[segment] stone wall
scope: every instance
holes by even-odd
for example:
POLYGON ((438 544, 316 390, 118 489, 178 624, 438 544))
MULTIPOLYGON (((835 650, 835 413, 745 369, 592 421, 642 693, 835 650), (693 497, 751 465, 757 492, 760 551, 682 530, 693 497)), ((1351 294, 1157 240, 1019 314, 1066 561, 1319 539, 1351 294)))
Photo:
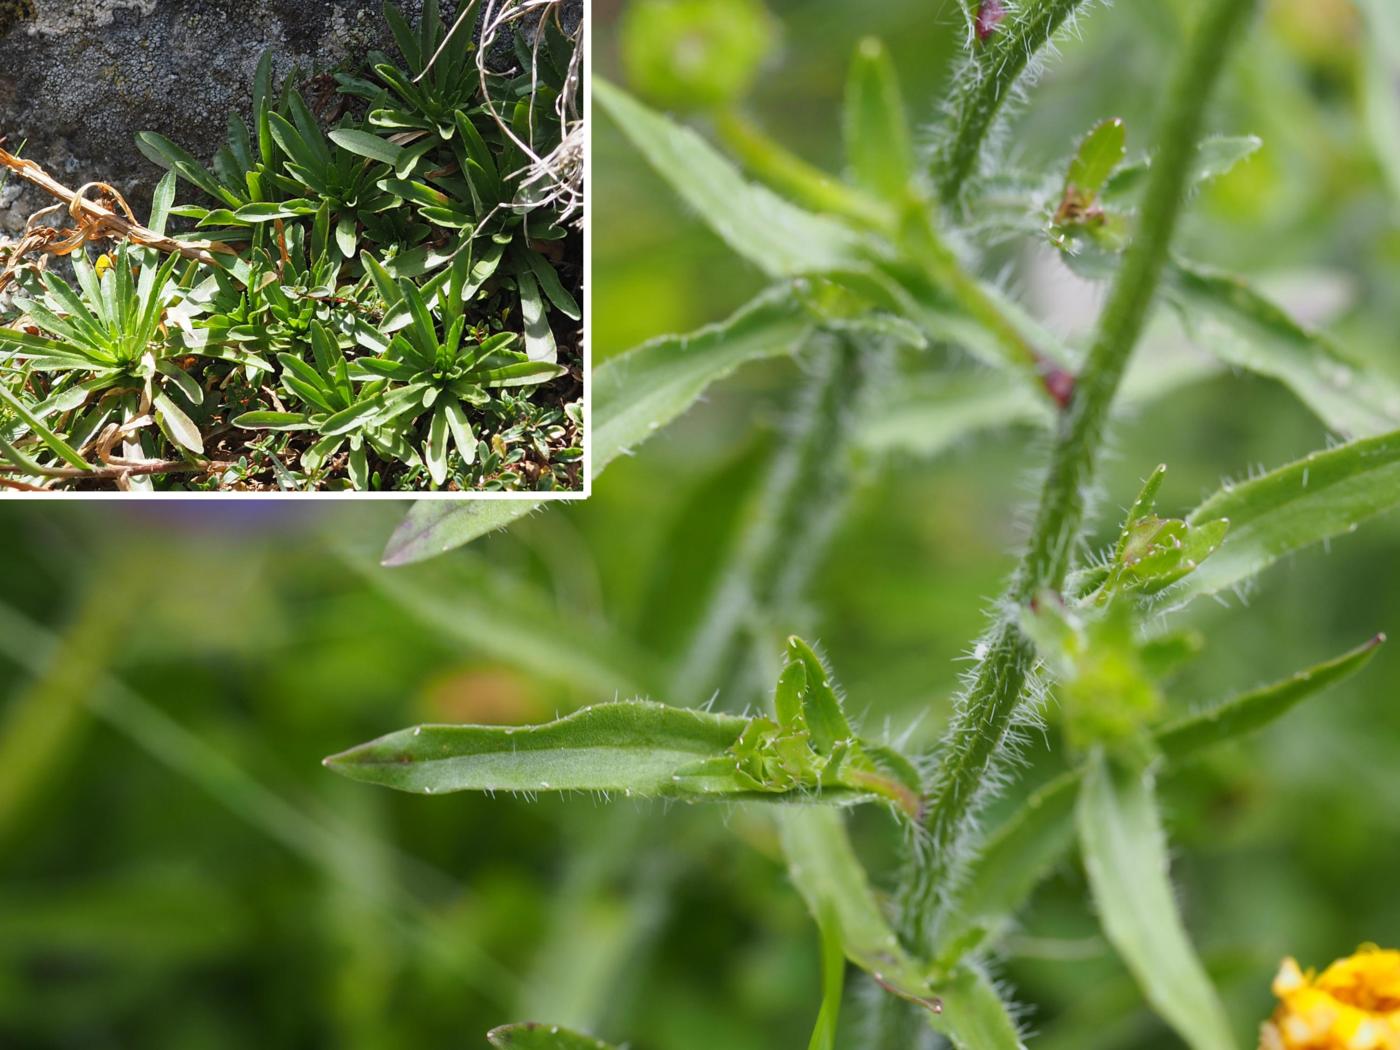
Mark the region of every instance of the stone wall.
MULTIPOLYGON (((271 48, 279 79, 296 68, 306 75, 357 62, 375 46, 393 52, 378 0, 0 0, 0 130, 10 150, 27 141, 24 154, 70 185, 103 179, 132 194, 133 207, 142 215, 158 170, 135 149, 132 136, 143 129, 161 132, 201 157, 210 157, 223 140, 229 112, 247 113, 254 68, 265 49, 271 48)), ((0 193, 0 232, 15 232, 42 202, 12 183, 0 193)), ((400 5, 416 22, 421 0, 401 0, 400 5)))

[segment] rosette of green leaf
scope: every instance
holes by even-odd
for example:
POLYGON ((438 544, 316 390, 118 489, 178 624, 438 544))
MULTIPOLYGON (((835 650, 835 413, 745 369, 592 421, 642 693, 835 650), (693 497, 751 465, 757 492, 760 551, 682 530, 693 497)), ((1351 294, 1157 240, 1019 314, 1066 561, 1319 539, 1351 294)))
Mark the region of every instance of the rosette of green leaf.
POLYGON ((175 361, 188 353, 241 358, 217 347, 188 346, 178 325, 165 325, 167 312, 184 294, 172 277, 181 257, 172 255, 157 267, 146 252, 123 245, 114 252, 114 263, 101 277, 80 253, 71 258, 78 289, 55 274, 47 272, 15 303, 21 314, 45 334, 35 335, 16 329, 0 329, 0 353, 26 364, 31 374, 44 375, 50 382, 46 398, 35 409, 40 419, 55 413, 63 418, 69 442, 80 448, 120 413, 125 421, 145 414, 138 406, 143 392, 155 410, 154 419, 172 443, 197 454, 204 450, 199 430, 169 390, 176 390, 189 407, 203 402, 204 388, 175 361))
MULTIPOLYGON (((285 352, 300 354, 311 342, 311 323, 317 319, 337 330, 349 327, 364 331, 369 325, 349 320, 361 288, 340 285, 345 261, 330 234, 330 205, 324 202, 317 211, 309 232, 303 224, 290 224, 277 234, 276 263, 264 245, 272 232, 268 226, 254 228, 245 278, 217 271, 191 295, 207 304, 208 318, 198 323, 212 341, 254 348, 267 355, 285 352)), ((377 349, 382 345, 376 340, 370 343, 377 349)))
POLYGON ((247 126, 239 116, 230 113, 227 141, 215 154, 212 172, 185 150, 163 136, 153 132, 141 132, 136 137, 137 148, 149 159, 198 188, 221 205, 214 209, 190 205, 172 208, 173 214, 198 220, 200 226, 245 224, 234 213, 249 204, 267 201, 274 188, 267 174, 278 167, 280 157, 268 117, 275 108, 271 80, 271 54, 269 50, 259 60, 253 83, 253 111, 255 142, 247 126))
POLYGON ((442 311, 442 333, 421 291, 409 280, 398 281, 399 296, 408 311, 410 323, 394 334, 383 356, 356 360, 349 373, 355 378, 393 381, 395 398, 406 398, 409 406, 401 412, 400 429, 413 428, 423 413, 429 415, 422 456, 435 483, 442 484, 448 475, 449 442, 456 447, 464 463, 470 464, 476 456, 477 442, 463 405, 482 405, 490 399, 488 389, 536 385, 565 374, 566 369, 553 363, 531 360, 526 354, 510 349, 517 337, 514 333, 498 333, 481 338, 469 337, 459 289, 465 269, 457 266, 442 311))
POLYGON ((369 123, 376 127, 397 130, 424 130, 446 141, 456 133, 455 115, 469 108, 477 99, 481 85, 469 60, 473 52, 471 11, 476 0, 465 5, 450 28, 443 23, 438 0, 426 0, 417 32, 410 26, 399 8, 386 4, 383 12, 407 69, 400 69, 379 52, 371 56, 372 68, 384 85, 377 85, 362 78, 341 74, 336 77, 344 93, 370 101, 369 123))
POLYGON ((367 444, 388 457, 410 463, 417 461, 410 447, 395 435, 380 432, 384 425, 414 407, 412 391, 387 392, 388 382, 381 378, 356 387, 352 379, 349 362, 339 344, 320 321, 312 320, 309 326, 313 365, 294 353, 279 353, 276 358, 281 366, 280 385, 304 407, 302 412, 255 410, 232 419, 233 425, 247 429, 318 432, 319 437, 301 456, 302 467, 311 472, 319 471, 344 445, 349 445, 348 472, 357 489, 369 487, 367 444))
MULTIPOLYGON (((389 214, 400 202, 400 198, 379 185, 387 166, 335 141, 328 140, 298 92, 293 91, 287 100, 291 120, 276 112, 268 115, 271 136, 285 155, 281 171, 272 176, 279 188, 294 193, 311 195, 270 203, 248 203, 233 214, 240 221, 264 222, 315 214, 321 202, 328 202, 335 219, 335 240, 346 259, 356 255, 360 226, 377 242, 394 241, 400 232, 389 214)), ((340 132, 354 129, 343 123, 340 132)))

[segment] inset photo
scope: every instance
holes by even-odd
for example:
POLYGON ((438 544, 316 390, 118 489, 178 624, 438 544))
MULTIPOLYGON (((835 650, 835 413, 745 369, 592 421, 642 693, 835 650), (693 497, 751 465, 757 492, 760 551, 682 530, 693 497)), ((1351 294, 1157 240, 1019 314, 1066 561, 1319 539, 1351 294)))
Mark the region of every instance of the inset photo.
POLYGON ((55 3, 0 4, 0 493, 173 494, 586 495, 587 487, 585 314, 585 0, 398 0, 287 0, 55 3))

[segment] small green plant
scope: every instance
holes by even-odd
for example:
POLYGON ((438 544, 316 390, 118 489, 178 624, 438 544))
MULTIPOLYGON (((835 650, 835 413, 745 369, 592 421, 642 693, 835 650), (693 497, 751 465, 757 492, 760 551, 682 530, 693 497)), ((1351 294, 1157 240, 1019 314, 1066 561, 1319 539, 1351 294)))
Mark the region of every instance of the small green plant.
POLYGON ((0 478, 20 487, 220 487, 311 491, 324 488, 579 489, 581 474, 581 351, 578 338, 581 236, 557 203, 524 193, 528 148, 551 150, 564 132, 554 110, 562 89, 579 90, 565 75, 580 38, 563 34, 556 17, 538 20, 548 59, 542 66, 528 47, 500 71, 479 74, 470 3, 450 30, 430 0, 416 32, 393 7, 385 15, 409 69, 373 59, 383 87, 343 75, 334 126, 327 128, 293 84, 275 88, 270 54, 256 69, 251 127, 235 115, 211 168, 163 136, 143 132, 136 143, 146 156, 169 169, 141 238, 92 260, 90 244, 113 238, 112 214, 126 205, 112 194, 91 208, 26 162, 11 157, 5 169, 64 197, 76 225, 29 236, 5 262, 21 291, 0 323, 0 356, 13 417, 0 478), (475 467, 479 444, 515 427, 537 400, 558 411, 553 424, 517 444, 519 471, 475 467), (43 268, 47 252, 68 256, 80 290, 43 268), (209 200, 173 206, 177 178, 209 200), (196 231, 164 237, 170 215, 196 223, 196 231), (509 404, 488 393, 509 386, 521 389, 509 404), (275 445, 246 447, 270 429, 275 445))
MULTIPOLYGON (((1213 979, 1197 955, 1173 893, 1155 778, 1265 724, 1366 665, 1383 639, 1379 635, 1338 657, 1180 718, 1163 701, 1173 675, 1203 647, 1201 636, 1171 623, 1194 599, 1231 592, 1288 554, 1325 541, 1400 503, 1400 403, 1384 376, 1366 369, 1248 286, 1174 254, 1177 222, 1194 188, 1249 155, 1257 141, 1204 135, 1206 107, 1253 5, 1207 0, 1175 66, 1150 158, 1129 158, 1125 124, 1102 118, 1053 171, 1037 178, 991 162, 988 145, 1005 101, 1023 91, 1047 47, 1084 5, 1068 0, 964 4, 968 49, 928 163, 917 154, 892 63, 876 40, 858 45, 846 89, 844 179, 819 171, 771 140, 718 89, 711 123, 734 157, 605 80, 595 82, 595 101, 646 160, 737 254, 772 277, 772 286, 729 319, 686 336, 660 338, 602 364, 595 377, 594 469, 601 471, 686 411, 716 381, 754 360, 799 355, 805 376, 756 498, 761 511, 743 519, 699 611, 665 695, 693 706, 713 691, 743 714, 644 702, 601 704, 533 726, 417 726, 328 758, 327 765, 350 777, 407 791, 591 792, 606 797, 770 802, 791 879, 821 932, 823 982, 811 1047, 835 1046, 847 963, 868 975, 857 1044, 877 1050, 908 1050, 937 1032, 961 1050, 1016 1050, 1028 1042, 1006 990, 990 977, 1017 914, 1053 866, 1077 850, 1103 934, 1156 1014, 1188 1045, 1203 1050, 1240 1046, 1213 979), (796 640, 774 669, 772 635, 800 614, 801 595, 867 455, 888 448, 932 450, 1011 418, 1044 424, 1051 454, 1023 554, 981 640, 940 746, 920 754, 875 738, 848 714, 826 664, 796 640), (1155 310, 1181 309, 1199 344, 1227 362, 1280 380, 1349 441, 1222 490, 1180 518, 1157 512, 1163 468, 1154 468, 1103 553, 1089 556, 1090 496, 1119 391, 1173 389, 1164 362, 1148 361, 1125 383, 1134 349, 1155 310), (1050 247, 1077 273, 1108 283, 1102 313, 1084 347, 1057 339, 979 271, 963 243, 985 246, 1012 240, 1050 247), (989 806, 1013 778, 1019 741, 1052 719, 1066 769, 987 829, 989 806), (903 830, 900 870, 868 874, 842 813, 874 802, 903 830), (934 375, 926 359, 891 381, 891 359, 943 344, 968 352, 977 366, 951 359, 934 375), (885 413, 908 402, 901 431, 881 427, 885 413)), ((532 507, 422 505, 414 507, 385 552, 389 564, 422 560, 509 524, 532 507)), ((650 32, 648 61, 666 53, 668 20, 636 21, 650 32)), ((541 1046, 575 1047, 584 1037, 534 1028, 541 1046)))

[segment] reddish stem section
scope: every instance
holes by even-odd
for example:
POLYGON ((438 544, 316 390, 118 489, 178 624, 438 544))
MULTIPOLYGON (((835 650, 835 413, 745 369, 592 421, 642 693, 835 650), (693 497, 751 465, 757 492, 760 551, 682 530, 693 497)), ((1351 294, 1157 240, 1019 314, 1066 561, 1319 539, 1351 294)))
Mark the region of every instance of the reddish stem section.
POLYGON ((1048 364, 1042 372, 1042 382, 1047 392, 1062 410, 1068 407, 1074 392, 1076 383, 1075 376, 1068 371, 1056 365, 1048 364))
POLYGON ((978 40, 983 43, 990 37, 996 28, 1004 19, 1007 12, 1003 0, 981 0, 975 21, 975 29, 978 40))

